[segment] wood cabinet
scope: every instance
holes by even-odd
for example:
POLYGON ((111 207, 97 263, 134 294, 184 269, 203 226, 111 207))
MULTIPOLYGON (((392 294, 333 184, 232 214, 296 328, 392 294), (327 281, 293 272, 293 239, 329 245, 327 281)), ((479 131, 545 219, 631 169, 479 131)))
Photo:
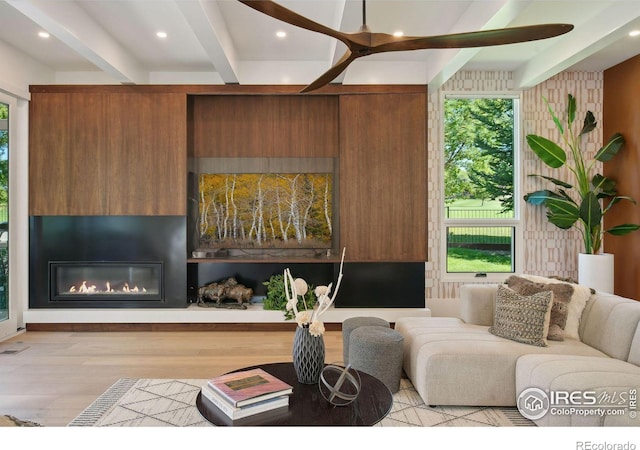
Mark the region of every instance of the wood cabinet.
POLYGON ((340 99, 340 243, 347 247, 350 260, 375 261, 426 261, 426 225, 427 217, 426 202, 427 170, 426 147, 426 93, 420 94, 396 94, 344 95, 340 99))
POLYGON ((305 158, 338 157, 338 97, 325 95, 317 96, 281 95, 209 95, 192 97, 193 119, 193 154, 196 158, 205 157, 262 157, 269 158, 278 157, 305 158))
POLYGON ((163 93, 103 92, 97 90, 88 92, 33 93, 30 105, 30 143, 29 166, 30 176, 29 215, 186 215, 186 98, 185 94, 163 93))
POLYGON ((30 215, 187 215, 187 157, 196 158, 328 159, 335 164, 338 242, 334 251, 346 246, 348 261, 426 261, 427 185, 426 140, 427 86, 329 86, 325 92, 311 95, 296 94, 294 87, 256 87, 253 93, 248 86, 34 86, 30 108, 30 215))

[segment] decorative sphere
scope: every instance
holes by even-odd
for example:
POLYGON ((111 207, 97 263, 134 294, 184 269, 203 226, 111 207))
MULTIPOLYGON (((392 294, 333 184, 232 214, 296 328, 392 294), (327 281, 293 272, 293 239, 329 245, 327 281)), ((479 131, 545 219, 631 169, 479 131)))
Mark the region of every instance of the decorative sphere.
POLYGON ((361 387, 361 380, 358 371, 354 369, 349 365, 345 366, 340 363, 333 363, 327 365, 322 371, 318 382, 320 391, 323 397, 332 404, 336 406, 344 406, 350 404, 358 397, 361 387))

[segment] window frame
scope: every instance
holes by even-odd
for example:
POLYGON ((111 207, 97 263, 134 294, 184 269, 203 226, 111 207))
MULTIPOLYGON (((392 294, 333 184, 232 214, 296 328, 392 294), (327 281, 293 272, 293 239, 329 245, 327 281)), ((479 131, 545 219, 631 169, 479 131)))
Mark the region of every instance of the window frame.
POLYGON ((510 275, 522 272, 523 227, 521 217, 521 202, 522 169, 521 158, 523 145, 522 94, 518 92, 464 92, 449 91, 441 93, 441 98, 439 99, 441 128, 439 136, 442 161, 439 165, 441 198, 439 207, 441 211, 440 236, 440 253, 442 257, 440 262, 441 278, 442 282, 502 282, 510 275), (508 98, 514 100, 514 160, 513 164, 514 180, 514 216, 510 219, 446 219, 444 164, 445 132, 445 100, 453 98, 467 99, 482 98, 508 98), (491 273, 477 272, 447 272, 448 251, 447 246, 447 228, 452 227, 474 227, 477 226, 513 227, 512 260, 512 272, 491 273))

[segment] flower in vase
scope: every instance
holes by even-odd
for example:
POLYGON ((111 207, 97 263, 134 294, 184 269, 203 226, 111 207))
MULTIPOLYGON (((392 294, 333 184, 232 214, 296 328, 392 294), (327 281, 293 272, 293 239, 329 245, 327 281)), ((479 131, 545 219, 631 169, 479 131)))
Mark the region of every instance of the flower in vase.
POLYGON ((308 285, 304 279, 300 278, 296 278, 294 281, 294 285, 297 295, 302 296, 306 295, 306 294, 308 290, 308 285))
POLYGON ((292 311, 299 327, 309 326, 310 335, 318 337, 323 335, 325 330, 324 324, 319 318, 333 303, 337 294, 343 275, 342 271, 343 267, 345 252, 344 248, 338 278, 335 289, 332 295, 331 291, 333 283, 328 286, 319 286, 315 288, 314 293, 317 299, 317 308, 308 309, 307 304, 303 300, 304 310, 298 310, 298 296, 303 298, 309 289, 308 285, 304 279, 300 278, 293 278, 288 268, 284 270, 284 278, 285 294, 287 299, 287 303, 286 307, 288 311, 292 311))
POLYGON ((319 320, 315 320, 310 324, 309 329, 309 331, 312 336, 316 336, 317 337, 323 335, 325 331, 325 328, 323 322, 319 320))
POLYGON ((311 321, 312 311, 306 310, 302 310, 304 311, 299 311, 296 315, 296 320, 298 324, 298 326, 302 327, 309 324, 311 321))
POLYGON ((322 295, 326 295, 328 292, 328 287, 326 286, 320 285, 322 286, 317 286, 314 291, 314 293, 318 298, 322 296, 322 295))

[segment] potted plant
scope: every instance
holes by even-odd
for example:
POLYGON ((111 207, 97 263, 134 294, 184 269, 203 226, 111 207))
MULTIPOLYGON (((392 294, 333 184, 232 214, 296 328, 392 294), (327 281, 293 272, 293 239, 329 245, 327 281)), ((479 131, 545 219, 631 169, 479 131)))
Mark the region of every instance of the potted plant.
MULTIPOLYGON (((266 310, 278 310, 283 311, 286 320, 292 320, 296 318, 293 309, 287 308, 288 301, 285 290, 285 286, 283 274, 275 274, 270 277, 268 281, 263 282, 267 290, 266 295, 263 301, 263 308, 266 310)), ((314 288, 312 285, 304 295, 300 297, 297 307, 301 309, 313 308, 317 300, 314 294, 314 288)))
MULTIPOLYGON (((547 218, 554 225, 562 229, 578 228, 584 243, 584 255, 596 255, 601 253, 602 238, 604 233, 621 236, 640 229, 640 225, 627 223, 618 225, 605 230, 602 223, 603 217, 613 206, 622 201, 628 201, 636 204, 635 200, 627 196, 618 195, 615 181, 596 172, 596 163, 609 161, 620 151, 624 143, 624 137, 619 133, 615 133, 596 153, 592 161, 586 161, 582 145, 588 134, 594 130, 597 124, 593 112, 587 111, 582 127, 577 134, 574 122, 576 118, 576 99, 569 93, 566 111, 566 117, 563 122, 553 111, 546 98, 544 99, 561 138, 561 145, 544 137, 532 134, 526 136, 527 144, 547 166, 556 169, 566 166, 573 178, 567 181, 536 174, 528 175, 552 182, 555 190, 543 189, 524 195, 525 202, 535 205, 544 205, 547 210, 547 218), (567 159, 567 154, 571 154, 571 160, 567 159)), ((600 266, 599 271, 605 270, 600 266)))

